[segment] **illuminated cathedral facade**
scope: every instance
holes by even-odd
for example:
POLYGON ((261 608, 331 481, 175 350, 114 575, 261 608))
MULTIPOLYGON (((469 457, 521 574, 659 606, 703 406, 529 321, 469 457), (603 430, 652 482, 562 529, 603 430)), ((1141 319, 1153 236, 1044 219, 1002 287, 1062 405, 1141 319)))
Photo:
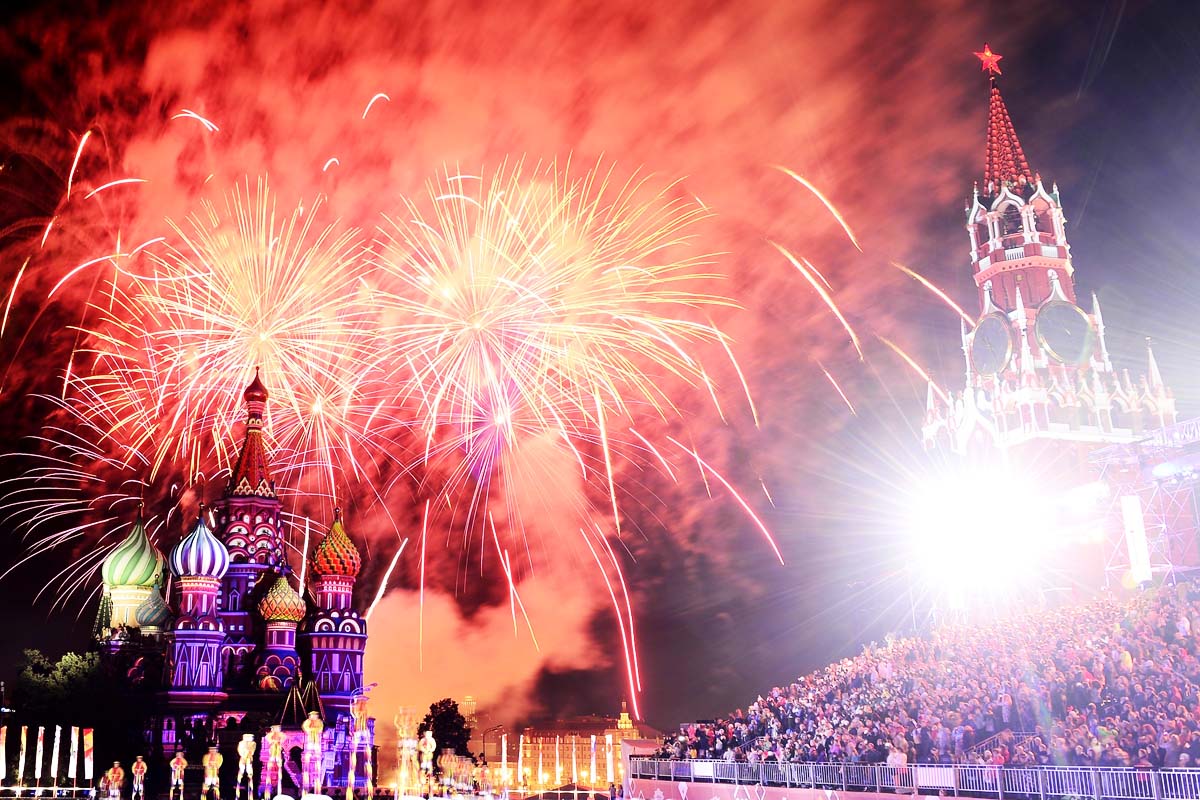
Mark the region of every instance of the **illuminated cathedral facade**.
MULTIPOLYGON (((247 415, 243 442, 224 496, 210 508, 203 508, 166 557, 151 541, 141 520, 102 564, 103 594, 94 633, 105 661, 154 704, 146 733, 147 756, 169 759, 180 749, 197 766, 204 751, 215 744, 225 754, 225 765, 236 764, 234 746, 244 733, 260 736, 270 725, 282 725, 291 745, 301 742, 300 724, 314 710, 324 720, 324 786, 345 786, 351 764, 365 765, 374 760, 373 721, 356 725, 351 713, 352 702, 363 693, 363 664, 367 635, 366 621, 354 607, 353 592, 362 561, 337 509, 331 526, 308 558, 309 585, 301 587, 290 566, 282 523, 282 506, 271 479, 263 429, 268 393, 257 376, 244 392, 247 415)), ((299 764, 288 758, 284 770, 298 787, 299 764)))
POLYGON ((963 390, 947 392, 930 383, 922 434, 927 448, 969 457, 985 457, 997 451, 1047 451, 1048 442, 1059 452, 1075 450, 1077 455, 1097 446, 1133 442, 1147 431, 1176 423, 1175 401, 1147 344, 1145 373, 1134 380, 1127 370, 1115 370, 1109 355, 1100 305, 1094 294, 1086 311, 1076 296, 1075 273, 1058 186, 1030 168, 998 86, 999 58, 987 46, 979 56, 990 79, 985 165, 982 184, 977 183, 966 208, 965 223, 972 274, 977 291, 979 313, 973 325, 962 324, 961 341, 965 379, 963 390))

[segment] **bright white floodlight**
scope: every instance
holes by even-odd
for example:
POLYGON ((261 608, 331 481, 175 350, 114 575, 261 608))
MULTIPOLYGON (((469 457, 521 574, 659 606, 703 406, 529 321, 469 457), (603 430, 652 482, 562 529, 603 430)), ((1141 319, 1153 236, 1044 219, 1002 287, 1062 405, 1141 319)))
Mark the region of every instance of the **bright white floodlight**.
POLYGON ((946 604, 960 607, 974 598, 1003 596, 1036 578, 1044 562, 1044 555, 1061 540, 1057 503, 1032 482, 1005 470, 968 469, 935 476, 913 490, 907 529, 911 544, 909 556, 928 593, 942 595, 946 604))

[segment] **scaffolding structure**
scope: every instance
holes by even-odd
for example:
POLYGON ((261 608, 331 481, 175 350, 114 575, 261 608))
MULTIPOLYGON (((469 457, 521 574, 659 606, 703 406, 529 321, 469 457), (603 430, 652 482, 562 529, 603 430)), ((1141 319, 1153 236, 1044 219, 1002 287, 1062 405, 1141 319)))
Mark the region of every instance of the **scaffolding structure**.
POLYGON ((1200 418, 1155 430, 1143 439, 1130 443, 1113 445, 1091 452, 1089 460, 1098 472, 1098 479, 1108 485, 1110 498, 1104 514, 1105 540, 1105 585, 1111 587, 1149 581, 1172 583, 1183 573, 1200 568, 1200 515, 1197 508, 1197 489, 1200 484, 1200 418))

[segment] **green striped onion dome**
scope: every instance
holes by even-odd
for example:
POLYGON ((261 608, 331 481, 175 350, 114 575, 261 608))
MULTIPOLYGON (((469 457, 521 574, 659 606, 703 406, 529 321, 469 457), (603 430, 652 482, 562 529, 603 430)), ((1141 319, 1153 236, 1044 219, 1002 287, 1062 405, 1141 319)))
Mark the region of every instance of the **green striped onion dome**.
POLYGON ((164 558, 161 552, 150 542, 140 517, 125 540, 113 550, 103 563, 101 572, 104 584, 111 586, 153 586, 159 581, 163 570, 164 558))
POLYGON ((143 628, 148 627, 163 628, 170 617, 170 611, 158 589, 152 589, 150 595, 136 608, 135 618, 138 625, 143 628))
POLYGON ((306 603, 291 586, 286 576, 281 575, 259 603, 258 610, 262 618, 267 622, 280 621, 298 622, 304 619, 307 608, 306 603))

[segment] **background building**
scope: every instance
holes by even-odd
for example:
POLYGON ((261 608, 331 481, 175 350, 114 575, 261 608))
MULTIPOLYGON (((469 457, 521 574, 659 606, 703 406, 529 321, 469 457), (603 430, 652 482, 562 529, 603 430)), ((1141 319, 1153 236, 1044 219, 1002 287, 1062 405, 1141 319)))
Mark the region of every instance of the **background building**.
POLYGON ((659 735, 644 725, 633 721, 623 701, 619 716, 585 716, 534 724, 515 732, 500 729, 488 734, 484 750, 492 783, 533 791, 573 784, 605 791, 610 784, 620 784, 624 778, 620 743, 626 739, 635 739, 659 735))

